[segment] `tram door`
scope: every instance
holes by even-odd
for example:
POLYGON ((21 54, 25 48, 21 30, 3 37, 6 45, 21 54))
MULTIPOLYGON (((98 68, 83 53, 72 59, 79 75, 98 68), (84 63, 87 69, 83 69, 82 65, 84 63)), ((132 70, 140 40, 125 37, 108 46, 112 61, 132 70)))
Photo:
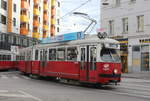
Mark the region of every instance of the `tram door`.
POLYGON ((85 81, 96 82, 96 47, 94 46, 88 46, 84 47, 81 47, 80 50, 81 53, 80 58, 81 62, 80 63, 80 81, 85 81))
POLYGON ((32 71, 32 56, 31 58, 32 54, 31 56, 31 51, 27 51, 26 56, 26 60, 25 64, 26 70, 27 73, 31 73, 32 71))
POLYGON ((96 73, 97 75, 96 70, 96 65, 97 55, 97 51, 96 46, 89 46, 89 81, 92 82, 96 82, 97 78, 96 80, 96 73))
POLYGON ((80 47, 80 53, 81 51, 80 56, 80 81, 87 81, 88 79, 87 75, 88 77, 87 73, 88 75, 88 71, 87 68, 88 70, 87 65, 87 60, 86 62, 87 58, 87 48, 85 47, 80 47))
POLYGON ((47 50, 44 49, 40 51, 40 73, 44 73, 44 71, 47 65, 47 50))

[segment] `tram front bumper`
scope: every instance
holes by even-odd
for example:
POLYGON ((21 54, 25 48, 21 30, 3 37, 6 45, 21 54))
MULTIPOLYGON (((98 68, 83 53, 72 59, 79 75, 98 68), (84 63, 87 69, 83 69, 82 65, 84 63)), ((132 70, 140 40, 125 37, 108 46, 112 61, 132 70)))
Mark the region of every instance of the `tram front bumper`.
POLYGON ((115 84, 121 81, 121 74, 99 74, 99 79, 100 83, 105 84, 115 83, 115 84))

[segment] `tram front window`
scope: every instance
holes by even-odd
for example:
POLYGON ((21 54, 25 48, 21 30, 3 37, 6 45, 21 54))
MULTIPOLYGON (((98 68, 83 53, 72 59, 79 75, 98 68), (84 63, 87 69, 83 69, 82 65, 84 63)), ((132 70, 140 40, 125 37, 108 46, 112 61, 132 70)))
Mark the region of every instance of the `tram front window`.
POLYGON ((120 62, 120 60, 119 55, 118 55, 116 50, 114 49, 103 48, 101 51, 101 55, 100 53, 101 57, 101 59, 106 62, 120 62))

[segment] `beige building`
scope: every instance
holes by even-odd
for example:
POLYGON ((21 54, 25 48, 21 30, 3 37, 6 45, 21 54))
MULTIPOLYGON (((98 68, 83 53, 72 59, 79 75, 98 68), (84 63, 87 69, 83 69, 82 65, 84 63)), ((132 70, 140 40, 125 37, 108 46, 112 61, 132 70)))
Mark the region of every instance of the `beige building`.
POLYGON ((112 37, 120 41, 121 45, 121 55, 123 67, 123 72, 149 72, 150 70, 150 54, 149 56, 150 50, 150 18, 150 8, 149 6, 150 0, 102 0, 102 2, 108 2, 103 4, 105 5, 101 5, 101 27, 105 29, 105 30, 109 35, 109 37, 112 37))

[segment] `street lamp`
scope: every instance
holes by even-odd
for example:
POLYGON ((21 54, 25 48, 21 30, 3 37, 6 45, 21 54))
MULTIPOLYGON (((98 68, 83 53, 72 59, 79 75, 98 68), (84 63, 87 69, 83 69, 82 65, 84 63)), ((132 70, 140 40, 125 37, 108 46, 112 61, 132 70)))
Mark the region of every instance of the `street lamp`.
POLYGON ((84 29, 83 33, 86 33, 87 31, 93 25, 92 29, 91 29, 91 32, 94 26, 97 24, 97 21, 94 19, 89 17, 88 14, 85 13, 81 13, 81 12, 73 12, 74 15, 78 15, 90 21, 91 21, 90 24, 84 29), (94 24, 94 25, 93 25, 94 24))

